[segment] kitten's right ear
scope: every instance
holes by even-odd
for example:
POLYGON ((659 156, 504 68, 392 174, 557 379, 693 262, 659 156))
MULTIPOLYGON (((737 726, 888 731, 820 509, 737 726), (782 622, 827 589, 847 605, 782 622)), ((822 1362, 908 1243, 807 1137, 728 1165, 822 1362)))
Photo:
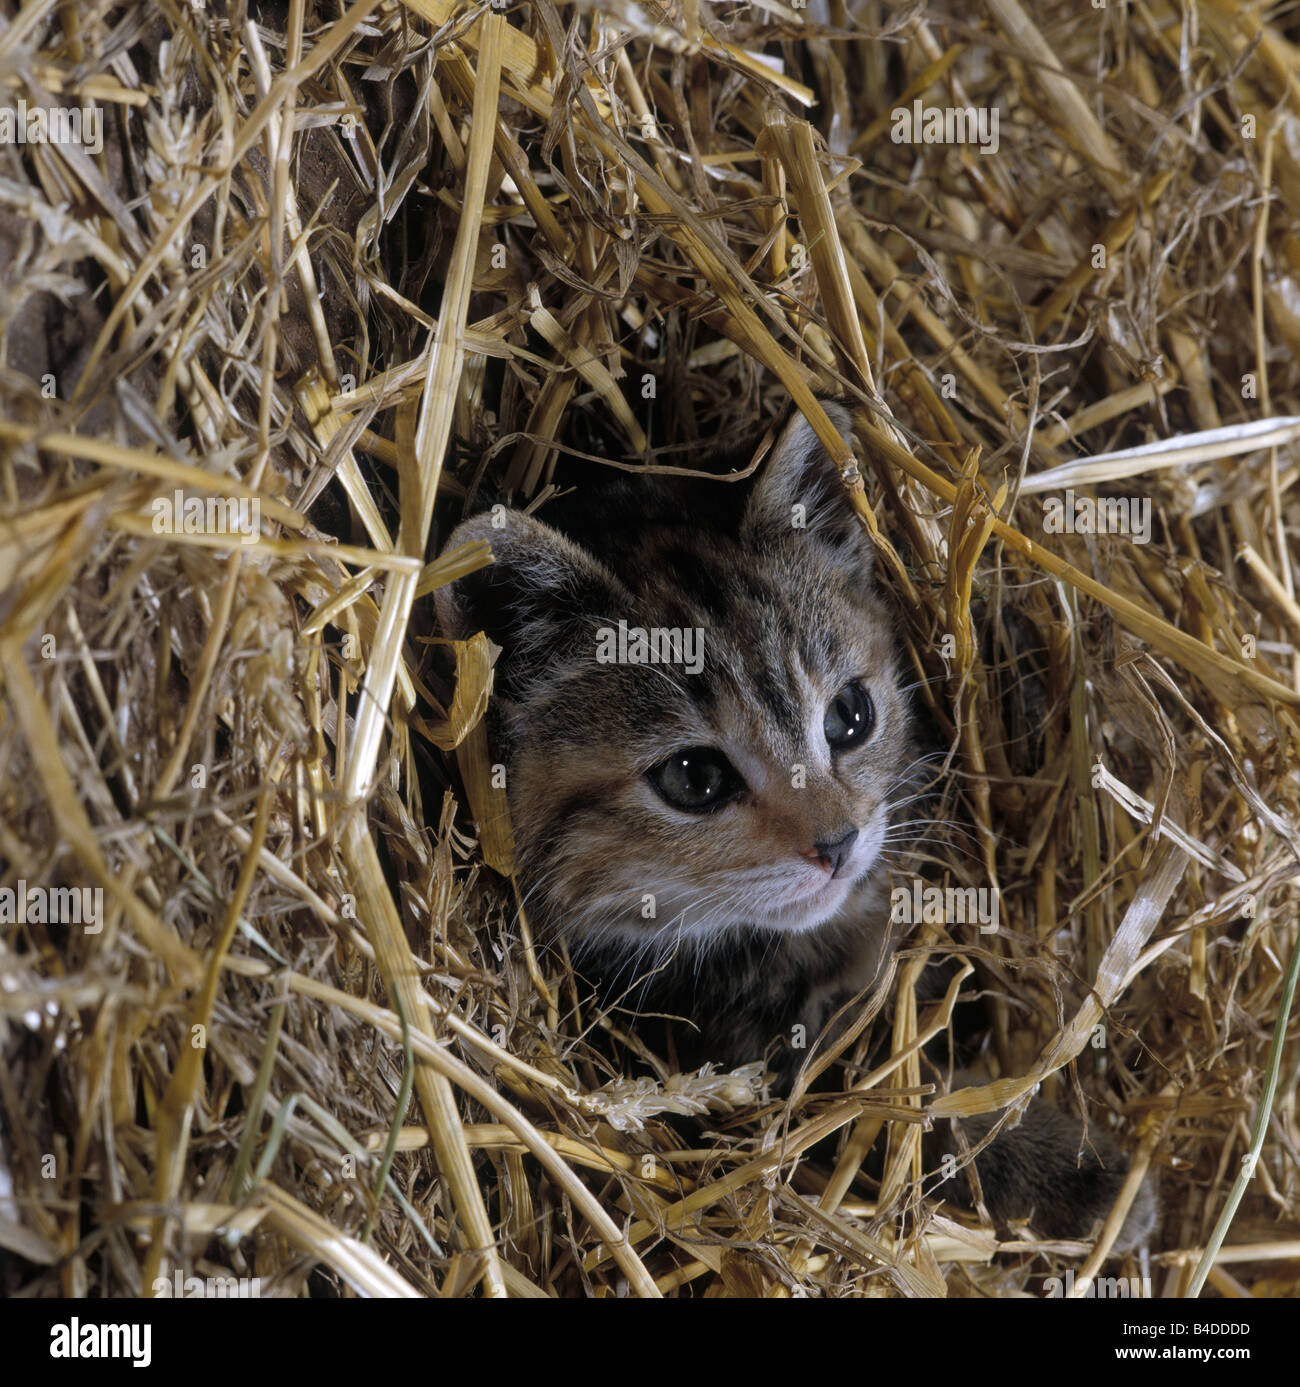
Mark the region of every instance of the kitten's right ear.
POLYGON ((444 553, 475 540, 489 543, 495 562, 434 591, 440 629, 448 637, 462 641, 481 629, 505 652, 497 664, 497 685, 508 697, 517 692, 530 668, 539 673, 560 648, 589 638, 594 656, 596 627, 606 624, 611 612, 629 610, 632 599, 615 576, 590 554, 550 526, 518 510, 499 506, 460 524, 448 539, 444 553))

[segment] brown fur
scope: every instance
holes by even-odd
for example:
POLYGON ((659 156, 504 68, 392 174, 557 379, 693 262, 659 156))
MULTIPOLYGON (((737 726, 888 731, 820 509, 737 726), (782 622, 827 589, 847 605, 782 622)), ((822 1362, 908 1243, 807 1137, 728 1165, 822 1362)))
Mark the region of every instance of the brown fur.
MULTIPOLYGON (((457 638, 483 628, 499 646, 493 737, 508 774, 507 787, 528 909, 549 935, 564 934, 583 973, 599 981, 607 1003, 686 1018, 693 1028, 681 1058, 732 1066, 770 1054, 780 1085, 788 1085, 801 1054, 788 1044, 796 1035, 811 1045, 838 1007, 872 988, 894 944, 884 892, 888 851, 919 834, 897 811, 909 800, 918 762, 890 614, 870 584, 872 550, 827 457, 804 420, 796 415, 752 484, 623 479, 533 517, 500 506, 463 523, 449 541, 488 540, 497 562, 437 594, 442 628, 457 638), (724 753, 744 788, 722 806, 699 814, 667 804, 648 774, 674 753, 702 746, 724 753), (628 627, 703 632, 703 658, 695 669, 679 663, 601 663, 597 652, 620 621, 628 627), (854 680, 868 691, 876 718, 870 736, 840 751, 831 750, 823 724, 829 704, 854 680), (819 850, 851 829, 858 833, 842 864, 819 850)), ((994 1159, 980 1158, 980 1177, 996 1191, 997 1217, 1013 1217, 1019 1152, 1013 1132, 989 1151, 1007 1150, 1008 1182, 994 1159)), ((1050 1221, 1083 1232, 1116 1185, 1091 1176, 1087 1200, 1058 1199, 1050 1221)), ((1068 1184, 1074 1156, 1057 1140, 1049 1167, 1068 1184)), ((1041 1178, 1026 1193, 1029 1207, 1042 1205, 1041 1178)), ((1122 1175, 1122 1163, 1110 1152, 1106 1177, 1122 1175)), ((828 407, 847 437, 847 412, 828 407)))

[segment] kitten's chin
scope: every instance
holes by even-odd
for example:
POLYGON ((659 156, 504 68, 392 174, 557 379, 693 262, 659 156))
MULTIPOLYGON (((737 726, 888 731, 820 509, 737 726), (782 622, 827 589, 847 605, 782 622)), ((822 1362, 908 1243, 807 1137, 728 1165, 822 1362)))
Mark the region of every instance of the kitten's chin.
POLYGON ((819 890, 807 898, 796 901, 780 910, 767 911, 757 914, 753 922, 759 928, 779 933, 798 934, 813 931, 828 921, 840 911, 858 884, 854 879, 831 879, 819 890))

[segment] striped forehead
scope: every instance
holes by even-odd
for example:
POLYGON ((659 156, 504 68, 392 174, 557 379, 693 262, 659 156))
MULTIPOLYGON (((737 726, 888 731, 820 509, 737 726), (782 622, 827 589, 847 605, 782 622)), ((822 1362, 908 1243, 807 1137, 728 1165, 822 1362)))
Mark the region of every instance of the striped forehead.
POLYGON ((771 744, 773 752, 784 756, 797 750, 807 739, 814 695, 844 665, 845 649, 834 629, 834 614, 814 573, 778 563, 759 564, 736 548, 720 541, 709 552, 685 543, 666 544, 656 553, 654 571, 681 622, 704 630, 705 665, 702 674, 687 681, 688 692, 704 713, 718 714, 723 700, 753 724, 750 735, 771 744))
POLYGON ((728 640, 716 641, 705 666, 712 679, 710 715, 728 725, 725 730, 762 745, 776 758, 786 762, 797 758, 808 739, 814 688, 795 644, 783 637, 782 622, 776 618, 750 642, 728 640))

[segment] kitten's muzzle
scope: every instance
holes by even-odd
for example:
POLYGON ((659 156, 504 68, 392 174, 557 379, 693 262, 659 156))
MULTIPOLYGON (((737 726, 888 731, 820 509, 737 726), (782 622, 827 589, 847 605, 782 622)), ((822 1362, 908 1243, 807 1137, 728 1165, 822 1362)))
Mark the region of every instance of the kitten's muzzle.
POLYGON ((853 847, 859 836, 859 830, 854 825, 847 825, 836 839, 815 842, 812 851, 803 855, 829 872, 833 878, 838 876, 843 865, 848 861, 853 847))

